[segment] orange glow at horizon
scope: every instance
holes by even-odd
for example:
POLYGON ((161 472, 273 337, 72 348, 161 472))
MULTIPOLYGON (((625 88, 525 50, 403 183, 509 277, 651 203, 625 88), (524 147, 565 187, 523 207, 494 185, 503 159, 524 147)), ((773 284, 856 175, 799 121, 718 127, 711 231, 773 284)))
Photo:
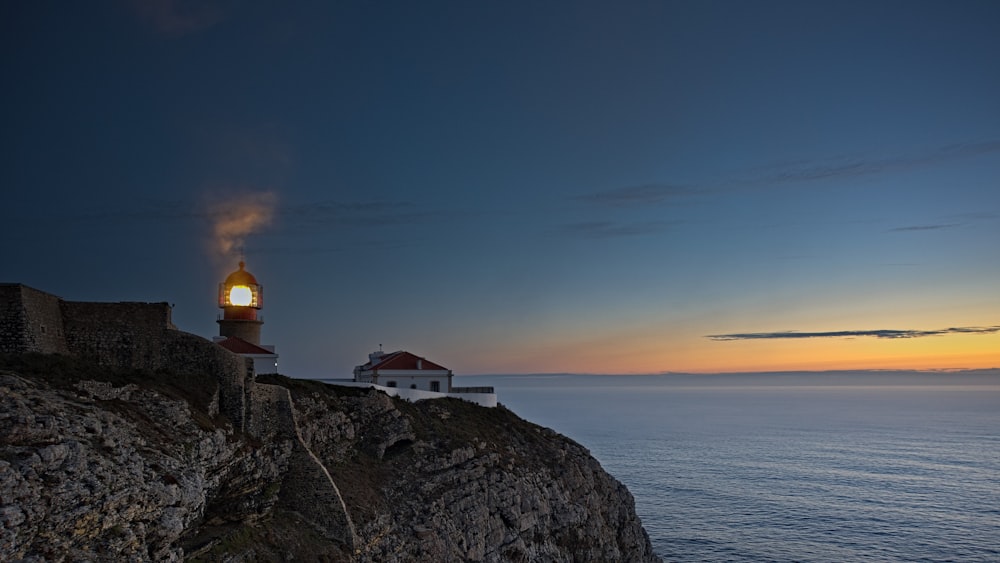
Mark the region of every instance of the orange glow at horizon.
POLYGON ((644 374, 670 372, 701 373, 790 371, 881 370, 887 369, 912 370, 984 369, 1000 368, 1000 343, 997 335, 956 334, 902 339, 870 338, 822 338, 795 340, 714 341, 692 337, 660 340, 633 339, 627 343, 615 338, 599 342, 537 343, 533 346, 518 346, 519 354, 479 351, 473 362, 482 365, 479 373, 555 373, 644 374))
POLYGON ((763 342, 710 342, 676 358, 662 358, 663 364, 679 366, 664 368, 670 371, 712 372, 736 371, 805 371, 885 369, 920 370, 951 369, 976 369, 1000 367, 1000 348, 996 336, 974 335, 951 335, 944 336, 902 339, 853 338, 826 338, 803 341, 774 340, 763 342))

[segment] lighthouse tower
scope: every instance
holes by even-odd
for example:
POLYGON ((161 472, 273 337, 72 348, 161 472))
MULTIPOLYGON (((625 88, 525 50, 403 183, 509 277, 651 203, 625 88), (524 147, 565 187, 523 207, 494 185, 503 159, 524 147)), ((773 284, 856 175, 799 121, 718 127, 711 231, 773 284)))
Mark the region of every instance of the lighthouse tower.
POLYGON ((245 270, 245 262, 240 261, 238 270, 230 274, 225 281, 219 284, 219 301, 218 306, 224 310, 222 317, 217 321, 220 326, 220 336, 229 337, 235 337, 256 345, 260 345, 260 334, 263 321, 257 319, 257 311, 263 307, 263 289, 254 276, 245 270))
POLYGON ((262 373, 277 372, 277 355, 274 350, 274 346, 260 344, 261 328, 264 320, 258 319, 258 311, 263 307, 263 288, 252 274, 245 270, 245 263, 241 260, 237 271, 232 272, 219 286, 218 305, 224 311, 217 321, 220 327, 219 336, 213 340, 228 350, 250 359, 254 363, 255 371, 262 373))

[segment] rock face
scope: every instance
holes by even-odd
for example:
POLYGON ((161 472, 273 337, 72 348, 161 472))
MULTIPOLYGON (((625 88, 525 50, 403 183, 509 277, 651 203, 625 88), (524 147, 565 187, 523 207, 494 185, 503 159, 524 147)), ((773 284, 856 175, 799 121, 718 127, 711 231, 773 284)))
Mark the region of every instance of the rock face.
POLYGON ((288 561, 658 561, 635 513, 632 496, 578 444, 547 429, 528 423, 502 407, 489 409, 451 399, 408 403, 377 392, 272 376, 260 383, 283 388, 295 429, 251 436, 235 430, 218 412, 218 387, 210 377, 197 381, 174 374, 139 372, 127 374, 45 365, 0 368, 0 560, 53 561, 288 561), (348 514, 334 524, 351 528, 347 536, 328 533, 308 503, 329 503, 339 489, 341 509, 328 514, 348 514))

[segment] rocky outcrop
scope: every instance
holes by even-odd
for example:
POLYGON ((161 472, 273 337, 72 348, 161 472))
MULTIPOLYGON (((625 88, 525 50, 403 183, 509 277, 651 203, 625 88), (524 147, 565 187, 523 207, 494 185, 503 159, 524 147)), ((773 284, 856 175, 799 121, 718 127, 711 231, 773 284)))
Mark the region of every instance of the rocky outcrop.
POLYGON ((279 478, 286 470, 290 449, 288 443, 271 443, 255 449, 218 428, 203 428, 197 423, 189 404, 136 385, 117 387, 93 381, 82 381, 73 389, 54 389, 40 381, 0 372, 0 550, 0 560, 76 561, 87 560, 178 561, 184 556, 179 538, 225 504, 227 517, 249 523, 267 514, 277 498, 269 498, 259 484, 279 478))
POLYGON ((362 540, 359 561, 657 561, 634 510, 634 500, 626 488, 605 472, 585 448, 561 435, 525 421, 503 408, 487 409, 455 399, 447 399, 409 403, 380 394, 287 381, 292 388, 304 439, 330 470, 341 488, 362 540))
POLYGON ((578 444, 547 429, 528 423, 504 408, 489 409, 451 399, 407 403, 378 392, 275 377, 254 386, 272 401, 286 405, 289 425, 277 429, 281 416, 274 417, 275 430, 243 434, 218 411, 219 388, 213 379, 154 372, 119 373, 88 367, 43 365, 0 369, 0 560, 51 561, 286 561, 656 561, 648 539, 636 516, 631 495, 578 444), (338 501, 341 510, 320 510, 338 501))

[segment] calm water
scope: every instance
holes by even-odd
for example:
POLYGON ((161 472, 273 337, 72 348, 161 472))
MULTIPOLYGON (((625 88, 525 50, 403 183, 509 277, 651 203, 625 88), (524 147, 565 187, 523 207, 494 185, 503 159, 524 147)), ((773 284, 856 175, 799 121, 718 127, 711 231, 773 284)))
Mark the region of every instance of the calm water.
POLYGON ((462 376, 460 385, 494 384, 501 402, 528 420, 553 428, 585 445, 636 497, 637 509, 657 553, 668 561, 1000 561, 1000 371, 981 375, 791 374, 723 376, 462 376))

